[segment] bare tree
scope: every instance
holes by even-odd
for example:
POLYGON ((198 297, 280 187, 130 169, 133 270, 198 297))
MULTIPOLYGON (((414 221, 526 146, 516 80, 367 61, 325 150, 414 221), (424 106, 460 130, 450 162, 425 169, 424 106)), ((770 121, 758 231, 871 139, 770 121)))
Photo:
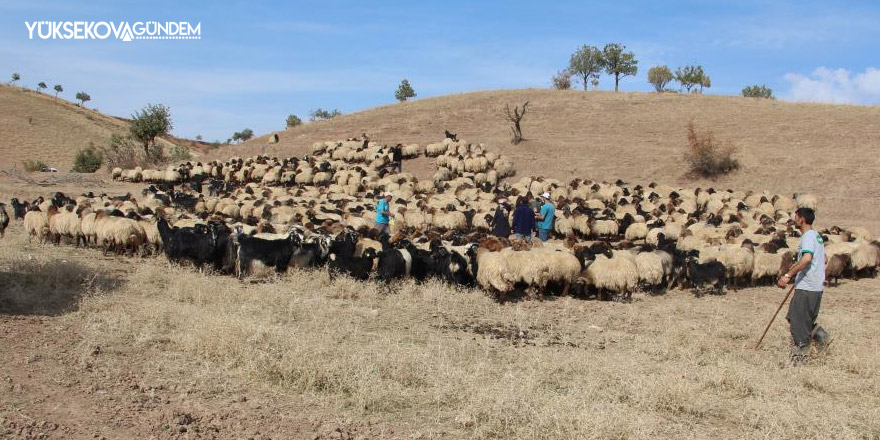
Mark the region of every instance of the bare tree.
POLYGON ((511 143, 515 145, 524 140, 521 128, 521 121, 525 114, 529 101, 526 101, 521 107, 515 106, 512 113, 509 107, 509 103, 505 105, 505 112, 507 120, 512 123, 511 132, 512 130, 512 136, 511 143))

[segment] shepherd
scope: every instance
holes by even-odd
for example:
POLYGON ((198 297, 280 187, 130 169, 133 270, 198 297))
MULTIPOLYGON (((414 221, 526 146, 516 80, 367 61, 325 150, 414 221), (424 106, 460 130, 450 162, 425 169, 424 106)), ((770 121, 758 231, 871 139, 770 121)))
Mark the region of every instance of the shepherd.
POLYGON ((787 315, 793 342, 791 355, 793 365, 801 365, 805 363, 809 354, 811 342, 815 342, 819 353, 824 353, 832 339, 830 334, 817 324, 817 320, 824 288, 826 262, 823 237, 811 228, 815 218, 815 213, 811 208, 797 208, 795 215, 795 224, 802 233, 797 253, 798 261, 778 281, 778 286, 783 289, 794 280, 794 295, 790 303, 787 315))
POLYGON ((384 235, 390 235, 391 231, 390 226, 390 203, 393 195, 389 192, 386 192, 379 200, 376 207, 376 215, 375 217, 377 234, 380 238, 384 235))

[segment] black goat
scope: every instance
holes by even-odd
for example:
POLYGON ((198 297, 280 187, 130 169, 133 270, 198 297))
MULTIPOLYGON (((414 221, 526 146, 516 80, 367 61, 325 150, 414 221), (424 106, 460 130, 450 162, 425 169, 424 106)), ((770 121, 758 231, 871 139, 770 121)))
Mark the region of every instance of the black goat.
POLYGON ((290 230, 287 237, 283 239, 265 239, 244 234, 241 227, 237 227, 230 242, 234 251, 236 263, 235 267, 236 277, 241 278, 249 272, 252 263, 256 260, 269 267, 274 267, 277 273, 285 273, 295 252, 299 249, 303 238, 296 230, 290 230))
POLYGON ((223 223, 213 223, 209 225, 198 224, 193 227, 173 227, 163 218, 159 218, 157 225, 165 250, 166 257, 173 262, 190 261, 198 268, 202 268, 205 263, 212 263, 216 269, 221 270, 229 263, 224 264, 225 250, 230 231, 223 223))
POLYGON ((445 130, 445 137, 454 141, 457 141, 457 134, 451 132, 447 130, 445 130))
POLYGON ((23 220, 24 217, 29 208, 30 204, 26 201, 22 203, 16 198, 12 198, 11 203, 12 208, 13 212, 13 217, 17 220, 23 220))
POLYGON ((376 255, 375 249, 367 248, 360 257, 354 256, 344 256, 331 253, 328 265, 329 273, 332 280, 336 274, 342 273, 359 280, 367 280, 371 273, 376 255))
POLYGON ((691 256, 687 258, 686 275, 688 279, 694 286, 695 290, 695 294, 699 295, 699 289, 706 284, 712 284, 715 288, 715 294, 722 294, 726 281, 726 269, 724 265, 717 261, 712 261, 705 263, 698 263, 696 257, 691 256))

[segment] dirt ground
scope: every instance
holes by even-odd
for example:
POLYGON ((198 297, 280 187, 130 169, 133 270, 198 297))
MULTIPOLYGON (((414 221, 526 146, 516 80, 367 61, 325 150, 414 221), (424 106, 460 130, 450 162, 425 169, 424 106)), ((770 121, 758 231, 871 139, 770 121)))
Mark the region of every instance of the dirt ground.
POLYGON ((435 284, 402 283, 389 292, 372 283, 328 279, 323 272, 296 272, 268 281, 246 282, 167 265, 163 258, 104 257, 99 250, 28 243, 19 224, 13 224, 0 248, 0 438, 329 438, 878 438, 880 434, 880 373, 876 345, 880 340, 880 279, 847 280, 825 292, 821 321, 837 338, 829 353, 798 369, 787 365, 787 328, 780 316, 759 351, 752 348, 784 292, 771 287, 755 288, 697 298, 685 290, 657 296, 637 295, 632 305, 554 297, 544 301, 514 300, 498 304, 481 292, 435 284))

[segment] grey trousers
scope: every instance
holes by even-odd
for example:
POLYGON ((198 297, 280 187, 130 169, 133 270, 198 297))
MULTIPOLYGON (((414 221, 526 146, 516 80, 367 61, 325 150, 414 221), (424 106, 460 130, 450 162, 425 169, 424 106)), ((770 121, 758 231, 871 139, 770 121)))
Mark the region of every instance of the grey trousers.
POLYGON ((790 331, 796 347, 801 348, 809 347, 811 341, 818 316, 823 292, 818 292, 795 289, 786 317, 790 324, 790 331))
POLYGON ((377 223, 376 226, 377 231, 380 236, 383 234, 390 234, 391 232, 390 225, 388 224, 377 223))

